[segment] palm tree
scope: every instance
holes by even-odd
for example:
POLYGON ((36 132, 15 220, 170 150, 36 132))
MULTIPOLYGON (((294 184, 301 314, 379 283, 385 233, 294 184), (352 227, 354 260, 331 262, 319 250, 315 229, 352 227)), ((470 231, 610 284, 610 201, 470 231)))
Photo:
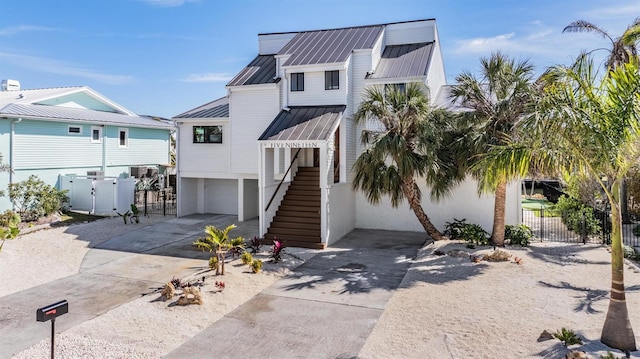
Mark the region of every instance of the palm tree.
POLYGON ((481 58, 481 77, 479 78, 466 71, 456 77, 456 84, 452 87, 451 96, 452 101, 469 110, 459 113, 467 132, 458 147, 461 152, 457 155, 470 159, 470 165, 467 170, 478 182, 478 193, 495 193, 494 216, 491 240, 496 246, 504 246, 505 222, 506 190, 508 182, 518 177, 519 173, 508 171, 511 167, 507 162, 503 168, 496 171, 488 171, 492 159, 487 154, 515 140, 517 122, 531 114, 534 101, 533 67, 527 60, 517 62, 498 52, 487 58, 481 58))
POLYGON ((435 240, 447 239, 432 223, 421 205, 421 193, 415 178, 425 178, 428 184, 432 182, 440 166, 437 156, 437 148, 441 140, 440 134, 444 125, 442 113, 431 108, 423 85, 411 82, 404 89, 392 86, 367 88, 364 99, 354 116, 356 123, 363 123, 370 119, 377 120, 381 126, 380 131, 364 130, 361 136, 361 141, 365 148, 355 162, 353 168, 354 173, 353 190, 362 190, 371 204, 378 204, 383 196, 389 196, 394 209, 405 199, 428 235, 435 240))
POLYGON ((587 55, 582 55, 571 67, 557 66, 549 69, 541 78, 544 93, 539 104, 540 111, 536 119, 526 121, 524 125, 532 137, 544 141, 543 148, 537 151, 546 153, 547 165, 558 170, 571 173, 588 174, 597 180, 607 199, 611 209, 612 231, 611 237, 612 275, 610 302, 600 341, 609 346, 622 350, 636 351, 635 337, 629 320, 625 297, 620 189, 624 178, 635 164, 640 152, 640 99, 637 95, 640 91, 640 73, 637 60, 631 59, 629 63, 622 63, 609 69, 608 76, 599 77, 593 66, 593 60, 587 55))
POLYGON ((584 20, 578 20, 570 24, 563 29, 563 32, 591 32, 601 36, 607 39, 611 42, 611 47, 609 50, 609 55, 606 62, 606 66, 611 69, 628 62, 633 58, 637 57, 636 43, 640 41, 640 18, 636 18, 632 24, 628 26, 621 36, 614 39, 609 33, 594 24, 584 20))
MULTIPOLYGON (((584 20, 580 20, 573 22, 564 28, 562 32, 591 32, 601 36, 607 39, 611 42, 611 48, 606 49, 609 53, 606 63, 607 69, 612 69, 622 64, 627 63, 632 59, 637 59, 637 50, 636 45, 640 40, 640 18, 636 18, 632 24, 628 26, 621 36, 614 39, 609 33, 594 24, 584 20)), ((623 180, 621 188, 622 192, 621 196, 622 200, 622 208, 623 220, 628 221, 628 208, 627 181, 623 180)))

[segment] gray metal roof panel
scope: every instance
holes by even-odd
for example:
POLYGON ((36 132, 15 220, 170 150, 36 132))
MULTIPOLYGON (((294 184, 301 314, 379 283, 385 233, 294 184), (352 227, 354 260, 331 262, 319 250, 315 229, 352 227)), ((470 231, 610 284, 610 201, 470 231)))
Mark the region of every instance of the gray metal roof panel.
POLYGON ((249 85, 273 83, 278 82, 275 78, 276 74, 276 61, 274 55, 258 55, 255 59, 237 74, 226 86, 234 86, 249 85))
POLYGON ((315 64, 336 63, 345 62, 353 50, 360 49, 371 49, 381 34, 383 29, 381 25, 372 26, 300 32, 279 51, 278 55, 292 55, 282 66, 310 65, 315 64))
POLYGON ((367 76, 367 78, 375 79, 390 78, 396 78, 422 76, 426 76, 428 71, 429 64, 432 57, 434 42, 422 43, 395 45, 386 46, 384 50, 381 58, 373 74, 367 76))
POLYGON ((276 117, 259 138, 259 140, 293 141, 316 140, 327 140, 331 134, 332 129, 336 123, 341 118, 346 106, 342 105, 335 105, 331 106, 291 106, 288 111, 282 110, 276 117))
POLYGON ((208 103, 187 111, 174 117, 175 118, 229 118, 229 100, 227 96, 226 96, 208 103))
POLYGON ((133 116, 114 113, 74 108, 56 106, 19 104, 10 104, 0 109, 0 116, 22 117, 39 119, 65 121, 66 120, 108 124, 125 125, 135 127, 147 127, 167 129, 171 129, 175 126, 169 121, 147 116, 133 116))

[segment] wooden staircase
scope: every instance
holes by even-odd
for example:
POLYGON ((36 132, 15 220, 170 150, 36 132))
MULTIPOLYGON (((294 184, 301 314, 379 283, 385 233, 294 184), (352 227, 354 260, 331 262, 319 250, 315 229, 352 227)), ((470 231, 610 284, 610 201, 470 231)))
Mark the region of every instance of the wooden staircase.
POLYGON ((275 237, 287 246, 320 249, 325 249, 324 245, 321 241, 321 231, 320 206, 321 194, 319 184, 319 167, 300 167, 295 177, 291 183, 264 237, 270 245, 275 237))

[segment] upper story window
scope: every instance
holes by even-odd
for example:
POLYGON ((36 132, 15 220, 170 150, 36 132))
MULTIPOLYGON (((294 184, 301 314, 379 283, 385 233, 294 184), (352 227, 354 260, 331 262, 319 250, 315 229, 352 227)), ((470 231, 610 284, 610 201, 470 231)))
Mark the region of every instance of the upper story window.
POLYGON ((70 125, 68 127, 68 134, 73 135, 82 135, 82 126, 78 126, 70 125))
POLYGON ((102 141, 102 127, 96 126, 92 126, 91 129, 91 142, 94 143, 101 143, 102 141))
POLYGON ((293 92, 300 91, 304 91, 304 73, 292 73, 291 76, 291 91, 293 92))
POLYGON ((397 83, 393 84, 388 84, 385 86, 385 90, 389 91, 391 90, 395 90, 401 92, 405 92, 406 90, 406 84, 404 83, 397 83))
POLYGON ((118 146, 119 147, 128 147, 128 129, 124 128, 120 128, 118 132, 119 133, 118 146))
POLYGON ((222 126, 193 126, 193 143, 222 143, 222 126))
POLYGON ((325 90, 334 90, 339 89, 339 70, 336 70, 332 71, 325 71, 325 90))

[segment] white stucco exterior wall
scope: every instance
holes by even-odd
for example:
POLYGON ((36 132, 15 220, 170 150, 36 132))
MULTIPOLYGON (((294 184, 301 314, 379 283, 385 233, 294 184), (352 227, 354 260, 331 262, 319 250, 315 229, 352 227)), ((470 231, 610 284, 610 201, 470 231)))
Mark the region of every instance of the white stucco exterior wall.
MULTIPOLYGON (((429 191, 425 185, 421 185, 423 208, 437 229, 443 232, 446 222, 451 222, 455 219, 467 219, 467 223, 475 223, 481 225, 489 234, 492 228, 494 197, 489 195, 478 198, 475 181, 467 180, 453 191, 452 196, 437 203, 430 202, 429 191)), ((424 230, 405 200, 398 208, 392 208, 388 197, 384 198, 379 205, 371 205, 362 193, 358 192, 356 196, 356 227, 371 229, 400 230, 423 232, 424 230)), ((520 219, 520 184, 515 181, 508 185, 505 219, 507 224, 518 224, 520 219)))

